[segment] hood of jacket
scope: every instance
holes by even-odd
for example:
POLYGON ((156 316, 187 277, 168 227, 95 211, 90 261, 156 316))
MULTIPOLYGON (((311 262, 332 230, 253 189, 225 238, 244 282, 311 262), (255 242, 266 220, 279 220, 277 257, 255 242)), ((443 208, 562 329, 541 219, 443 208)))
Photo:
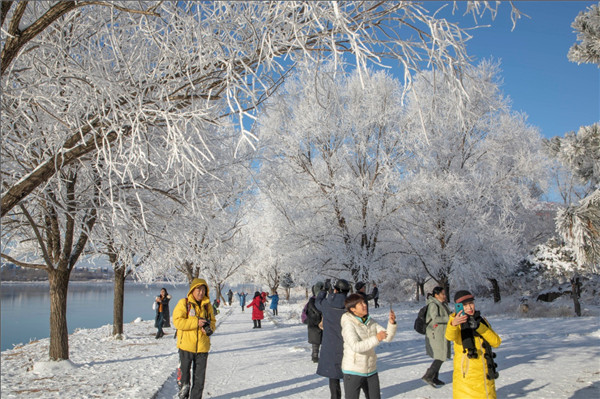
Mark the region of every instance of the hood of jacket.
POLYGON ((190 288, 187 295, 189 297, 192 293, 192 292, 195 288, 200 286, 203 285, 205 286, 205 297, 209 299, 209 289, 208 285, 204 279, 196 278, 195 277, 190 285, 190 288))

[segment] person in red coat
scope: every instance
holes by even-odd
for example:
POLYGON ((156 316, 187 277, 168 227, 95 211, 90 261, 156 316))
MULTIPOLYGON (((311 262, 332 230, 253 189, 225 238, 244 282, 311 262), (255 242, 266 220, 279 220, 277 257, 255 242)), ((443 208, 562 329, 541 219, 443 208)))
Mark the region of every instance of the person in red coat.
POLYGON ((260 292, 256 291, 254 295, 253 299, 247 307, 248 308, 252 307, 252 319, 254 324, 254 328, 261 328, 261 320, 265 317, 263 312, 264 308, 264 300, 260 292))

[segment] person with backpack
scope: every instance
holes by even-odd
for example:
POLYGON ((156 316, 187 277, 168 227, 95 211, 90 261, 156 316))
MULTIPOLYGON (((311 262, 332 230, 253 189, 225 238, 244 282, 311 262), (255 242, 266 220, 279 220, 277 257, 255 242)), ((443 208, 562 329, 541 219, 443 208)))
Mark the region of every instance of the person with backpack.
POLYGON ((454 399, 465 398, 477 398, 496 399, 495 380, 499 375, 496 370, 497 365, 494 361, 495 355, 491 349, 501 346, 501 338, 492 328, 490 323, 475 310, 474 296, 468 291, 462 290, 456 293, 454 297, 455 307, 463 309, 450 315, 447 325, 445 336, 448 340, 454 342, 454 365, 452 389, 454 399))
POLYGON ((314 363, 318 363, 319 359, 319 352, 322 340, 323 331, 320 326, 322 318, 322 313, 317 308, 315 304, 316 297, 323 288, 325 283, 317 282, 312 288, 313 296, 308 301, 303 311, 303 322, 307 325, 308 341, 312 346, 312 350, 311 359, 314 363))
POLYGON ((427 355, 434 359, 432 363, 422 378, 423 381, 432 386, 437 388, 445 384, 443 381, 439 380, 439 371, 444 361, 451 358, 451 351, 450 342, 445 338, 446 326, 451 312, 447 304, 447 297, 444 288, 440 286, 436 286, 431 293, 427 295, 427 309, 425 317, 426 328, 425 343, 427 355))
POLYGON ((256 291, 254 295, 253 300, 245 307, 249 308, 252 307, 252 318, 254 325, 253 329, 261 328, 261 320, 264 319, 264 302, 263 297, 259 291, 256 291))
POLYGON ((186 298, 181 299, 177 304, 173 312, 173 323, 177 330, 177 347, 179 351, 179 368, 178 373, 180 385, 179 398, 183 399, 190 398, 197 399, 202 397, 204 385, 208 354, 210 347, 210 336, 216 328, 216 322, 212 306, 210 302, 208 285, 204 279, 195 278, 192 282, 186 298), (191 384, 191 376, 192 372, 194 377, 191 384))

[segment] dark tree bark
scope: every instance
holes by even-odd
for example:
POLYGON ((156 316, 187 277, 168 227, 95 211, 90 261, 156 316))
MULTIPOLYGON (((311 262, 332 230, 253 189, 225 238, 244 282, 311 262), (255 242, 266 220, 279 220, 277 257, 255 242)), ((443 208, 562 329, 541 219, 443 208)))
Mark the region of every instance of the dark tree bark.
POLYGON ((501 297, 499 285, 497 279, 493 278, 488 278, 488 280, 492 285, 492 287, 494 302, 497 303, 501 301, 501 297))
POLYGON ((48 271, 50 294, 50 341, 49 356, 51 360, 63 360, 69 358, 69 350, 67 320, 66 314, 67 308, 67 296, 69 279, 71 270, 60 268, 55 269, 49 268, 48 271))
POLYGON ((120 339, 123 333, 123 323, 124 301, 124 287, 126 276, 126 268, 123 264, 118 267, 114 267, 114 292, 113 315, 113 335, 120 339))
POLYGON ((577 276, 573 277, 570 281, 571 283, 571 296, 573 300, 575 313, 577 316, 581 316, 581 306, 579 301, 581 292, 581 285, 580 278, 577 276))

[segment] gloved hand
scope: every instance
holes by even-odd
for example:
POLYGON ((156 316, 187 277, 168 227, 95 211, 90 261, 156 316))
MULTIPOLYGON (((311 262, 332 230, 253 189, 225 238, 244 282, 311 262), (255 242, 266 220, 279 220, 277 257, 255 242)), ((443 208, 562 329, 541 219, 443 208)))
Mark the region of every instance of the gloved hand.
POLYGON ((325 282, 323 289, 326 291, 330 291, 331 289, 331 279, 326 279, 325 282))
POLYGON ((481 320, 481 316, 477 315, 475 316, 469 316, 467 322, 470 328, 474 330, 475 330, 479 327, 481 320))

